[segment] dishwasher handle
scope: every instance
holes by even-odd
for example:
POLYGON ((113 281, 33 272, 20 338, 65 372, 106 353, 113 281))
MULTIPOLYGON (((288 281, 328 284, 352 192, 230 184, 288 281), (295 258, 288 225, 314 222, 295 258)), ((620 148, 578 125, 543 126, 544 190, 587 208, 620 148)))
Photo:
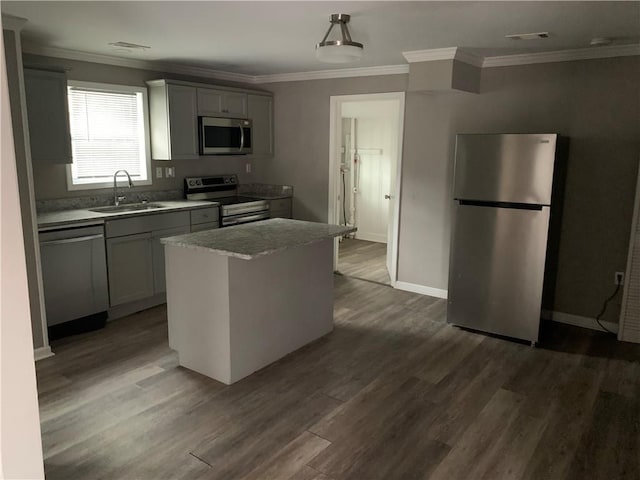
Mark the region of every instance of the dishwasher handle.
POLYGON ((40 242, 40 246, 49 245, 53 245, 73 243, 87 241, 97 239, 104 238, 104 235, 100 234, 95 234, 97 235, 92 235, 86 236, 55 240, 48 241, 44 241, 40 242))

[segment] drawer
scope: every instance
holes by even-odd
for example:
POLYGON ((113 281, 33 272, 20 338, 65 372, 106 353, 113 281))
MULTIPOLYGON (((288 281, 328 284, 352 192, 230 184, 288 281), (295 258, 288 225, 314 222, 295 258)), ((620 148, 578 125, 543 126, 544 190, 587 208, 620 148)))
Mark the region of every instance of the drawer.
POLYGON ((192 225, 201 223, 218 222, 219 220, 219 207, 212 207, 210 208, 205 208, 193 210, 190 212, 192 225))
POLYGON ((138 215, 128 218, 122 219, 110 220, 105 222, 105 230, 107 238, 118 237, 128 235, 184 226, 189 226, 190 222, 190 218, 189 211, 181 211, 161 214, 147 215, 138 215))
POLYGON ((285 210, 290 210, 292 205, 292 201, 291 198, 285 198, 283 199, 275 199, 270 201, 270 210, 273 211, 279 212, 285 210))
POLYGON ((207 222, 209 223, 205 223, 193 224, 191 227, 191 233, 196 232, 220 228, 219 223, 220 222, 207 222))

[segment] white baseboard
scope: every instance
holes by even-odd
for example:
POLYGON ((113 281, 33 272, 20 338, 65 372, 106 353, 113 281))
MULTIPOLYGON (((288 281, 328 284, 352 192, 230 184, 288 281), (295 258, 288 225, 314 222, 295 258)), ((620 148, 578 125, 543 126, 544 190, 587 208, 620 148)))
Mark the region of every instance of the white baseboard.
POLYGON ((357 231, 355 234, 355 238, 361 240, 374 242, 381 243, 387 243, 387 234, 379 234, 364 232, 357 231))
POLYGON ((47 347, 41 347, 34 350, 34 357, 35 361, 37 361, 54 356, 55 354, 51 351, 51 347, 49 346, 45 346, 47 347))
POLYGON ((400 281, 396 281, 394 287, 398 289, 411 292, 430 296, 443 299, 447 299, 448 290, 441 289, 400 281))
MULTIPOLYGON (((597 323, 595 318, 586 317, 555 311, 544 310, 540 313, 543 319, 580 327, 599 331, 603 331, 597 323)), ((601 321, 602 325, 608 330, 614 333, 618 333, 618 324, 616 323, 605 321, 601 321)))

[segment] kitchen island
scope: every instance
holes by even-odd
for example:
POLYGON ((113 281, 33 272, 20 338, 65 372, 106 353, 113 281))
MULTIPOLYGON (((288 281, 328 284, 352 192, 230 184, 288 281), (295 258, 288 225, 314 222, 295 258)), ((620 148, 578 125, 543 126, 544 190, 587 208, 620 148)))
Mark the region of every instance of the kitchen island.
POLYGON ((333 259, 334 238, 351 232, 356 228, 286 219, 270 219, 263 221, 161 239, 165 246, 169 346, 177 351, 180 365, 227 384, 233 383, 331 331, 333 327, 333 259))

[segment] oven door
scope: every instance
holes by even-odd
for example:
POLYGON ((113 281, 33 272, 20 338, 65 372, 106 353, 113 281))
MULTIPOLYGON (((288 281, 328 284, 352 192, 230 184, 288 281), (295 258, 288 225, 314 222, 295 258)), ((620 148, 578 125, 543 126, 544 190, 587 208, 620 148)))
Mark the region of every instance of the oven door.
POLYGON ((262 212, 251 214, 231 216, 222 218, 222 227, 236 225, 253 222, 261 220, 269 219, 270 217, 269 211, 265 211, 267 212, 262 212))
POLYGON ((200 155, 236 155, 248 154, 252 153, 252 124, 251 120, 243 119, 236 119, 205 117, 199 117, 199 129, 200 151, 200 155))

